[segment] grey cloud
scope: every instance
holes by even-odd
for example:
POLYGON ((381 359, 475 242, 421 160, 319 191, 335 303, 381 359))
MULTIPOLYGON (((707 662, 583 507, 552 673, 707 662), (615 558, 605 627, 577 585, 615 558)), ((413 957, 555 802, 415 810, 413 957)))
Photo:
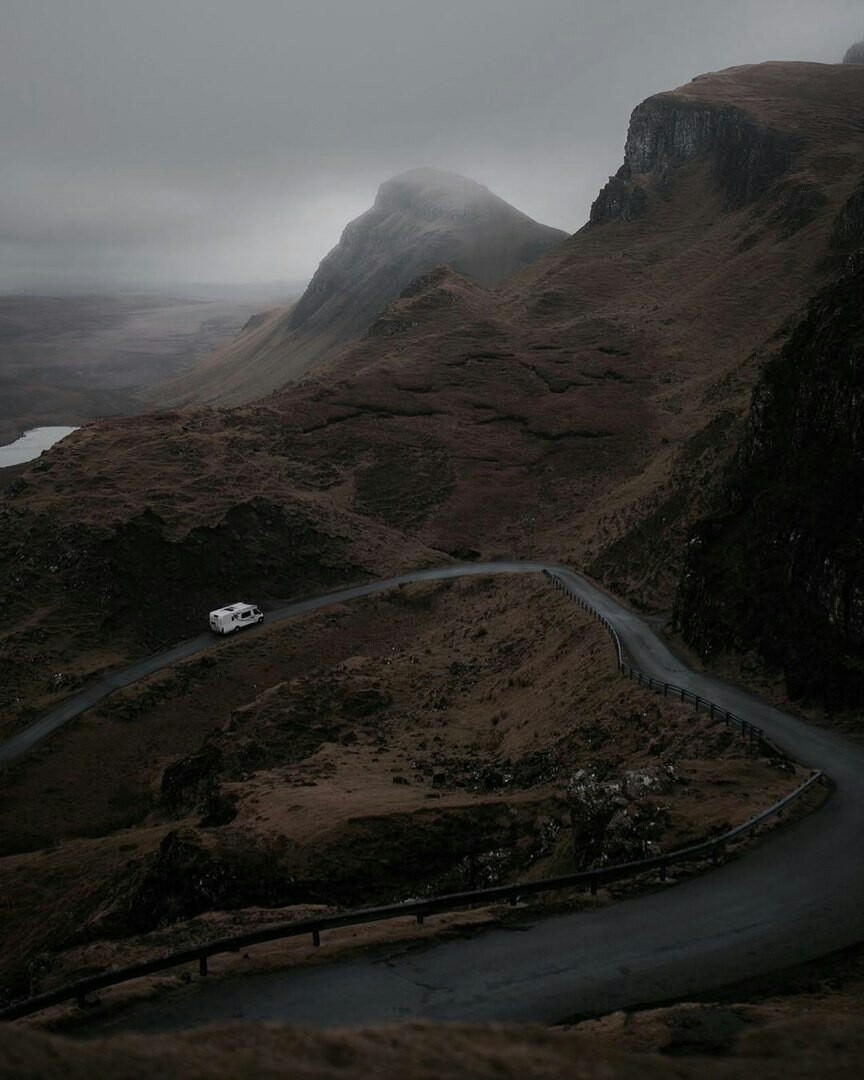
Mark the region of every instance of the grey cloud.
POLYGON ((349 219, 371 204, 379 181, 418 164, 450 169, 472 176, 541 221, 573 231, 584 222, 592 196, 620 161, 628 114, 639 100, 707 70, 766 59, 838 60, 864 29, 858 0, 424 0, 6 0, 0 51, 0 287, 14 287, 31 273, 143 279, 248 280, 298 277, 311 273, 349 219))

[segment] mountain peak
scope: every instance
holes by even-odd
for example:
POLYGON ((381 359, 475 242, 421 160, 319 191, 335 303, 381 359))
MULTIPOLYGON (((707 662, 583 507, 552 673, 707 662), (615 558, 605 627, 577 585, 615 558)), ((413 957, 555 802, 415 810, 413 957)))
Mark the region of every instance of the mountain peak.
POLYGON ((303 296, 291 310, 258 322, 231 345, 167 385, 164 400, 174 403, 204 402, 233 403, 258 397, 302 376, 313 367, 338 353, 348 341, 366 331, 406 288, 422 280, 443 264, 484 287, 495 286, 567 239, 564 232, 535 221, 480 184, 462 175, 429 168, 415 168, 382 182, 373 206, 346 226, 338 244, 324 257, 303 296))
POLYGON ((845 54, 843 64, 864 64, 864 38, 862 40, 852 45, 845 54))
POLYGON ((343 325, 343 340, 360 331, 415 278, 442 263, 452 264, 456 270, 485 286, 494 286, 565 239, 563 232, 538 223, 478 183, 464 176, 428 168, 416 168, 382 182, 373 207, 347 225, 338 245, 323 259, 307 290, 290 315, 291 329, 343 325))
POLYGON ((391 178, 380 185, 375 202, 375 209, 410 213, 425 219, 476 220, 494 207, 507 205, 486 187, 464 176, 430 168, 416 168, 391 178))

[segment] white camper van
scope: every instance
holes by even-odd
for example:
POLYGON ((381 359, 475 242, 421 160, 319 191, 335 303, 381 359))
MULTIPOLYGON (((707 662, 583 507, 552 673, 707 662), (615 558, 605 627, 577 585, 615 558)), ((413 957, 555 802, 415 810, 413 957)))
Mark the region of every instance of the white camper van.
POLYGON ((263 621, 264 615, 257 606, 243 602, 238 602, 210 612, 209 619, 210 627, 215 633, 226 634, 244 627, 254 625, 263 621))

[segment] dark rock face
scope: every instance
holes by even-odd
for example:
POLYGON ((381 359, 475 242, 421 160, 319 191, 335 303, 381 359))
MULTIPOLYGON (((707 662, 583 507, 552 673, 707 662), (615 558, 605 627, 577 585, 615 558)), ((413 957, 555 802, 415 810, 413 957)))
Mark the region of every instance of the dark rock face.
POLYGON ((184 808, 196 805, 210 796, 216 785, 216 776, 222 763, 222 757, 216 745, 207 745, 200 753, 188 756, 168 766, 163 772, 160 794, 160 803, 171 812, 176 812, 184 808))
MULTIPOLYGON (((161 515, 148 508, 129 521, 108 531, 100 526, 58 531, 51 558, 68 573, 69 589, 87 589, 100 598, 103 616, 108 626, 136 611, 138 615, 131 623, 136 625, 142 641, 155 646, 179 633, 193 633, 201 628, 202 614, 224 602, 225 595, 250 593, 252 580, 263 574, 288 594, 317 579, 327 587, 338 579, 338 572, 331 574, 321 566, 338 562, 346 537, 323 532, 299 512, 295 514, 264 498, 253 496, 247 503, 230 508, 220 523, 195 529, 181 539, 174 539, 161 515), (165 592, 172 594, 172 605, 165 605, 165 592)), ((19 565, 26 571, 27 557, 24 551, 19 565)))
POLYGON ((843 207, 835 220, 830 239, 833 248, 842 253, 848 253, 864 244, 864 180, 852 194, 843 207))
POLYGON ((638 219, 646 214, 648 206, 648 197, 646 191, 638 184, 629 183, 619 174, 610 178, 592 205, 590 213, 590 221, 595 224, 615 220, 628 221, 638 219))
POLYGON ((768 364, 754 393, 746 435, 727 484, 719 511, 691 531, 687 565, 676 598, 675 619, 684 636, 705 655, 727 650, 743 651, 755 648, 769 664, 783 671, 791 695, 817 698, 832 707, 859 706, 864 700, 864 256, 850 258, 847 275, 818 295, 780 353, 768 364))
POLYGON ((104 911, 93 932, 111 936, 150 931, 212 910, 233 910, 250 906, 277 907, 305 903, 347 906, 382 903, 430 893, 453 892, 519 879, 526 868, 556 845, 561 822, 534 803, 515 808, 500 802, 451 809, 446 813, 428 810, 405 814, 354 818, 342 833, 307 847, 283 835, 257 836, 241 828, 180 828, 167 833, 154 855, 132 861, 106 888, 104 911))
POLYGON ((574 774, 568 786, 568 798, 573 836, 575 870, 580 871, 648 857, 659 852, 658 842, 666 824, 665 814, 650 801, 650 797, 667 794, 678 780, 672 765, 658 765, 627 771, 622 776, 602 779, 593 770, 583 769, 574 774))
POLYGON ((788 169, 799 143, 796 137, 759 126, 737 107, 688 101, 675 95, 663 94, 644 101, 632 114, 626 143, 624 164, 602 191, 591 208, 590 223, 599 224, 613 220, 629 220, 643 215, 647 209, 646 189, 666 197, 673 186, 675 170, 688 162, 711 156, 715 181, 724 194, 726 209, 734 209, 759 200, 788 169))
POLYGON ((843 60, 843 64, 864 64, 864 41, 860 41, 848 48, 843 60))

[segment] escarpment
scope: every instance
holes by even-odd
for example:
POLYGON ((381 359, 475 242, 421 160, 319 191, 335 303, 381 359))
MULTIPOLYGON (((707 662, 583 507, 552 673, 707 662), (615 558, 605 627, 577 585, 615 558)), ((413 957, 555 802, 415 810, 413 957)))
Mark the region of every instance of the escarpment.
POLYGON ((714 182, 723 194, 725 210, 739 208, 762 197, 788 170, 803 141, 795 135, 758 124, 744 109, 732 105, 707 103, 674 94, 661 94, 647 100, 633 111, 626 142, 624 164, 604 188, 592 206, 590 220, 592 224, 642 217, 647 211, 649 191, 667 199, 671 194, 676 169, 703 156, 710 156, 714 182))
POLYGON ((708 657, 719 652, 757 650, 768 664, 784 673, 789 693, 822 701, 830 707, 859 706, 864 702, 864 253, 851 258, 847 274, 820 294, 778 355, 768 364, 755 391, 744 441, 728 480, 721 508, 694 528, 688 543, 688 559, 676 601, 676 620, 686 639, 708 657))
POLYGON ((842 207, 833 225, 831 236, 831 246, 840 253, 849 253, 858 248, 864 246, 864 179, 842 207))

